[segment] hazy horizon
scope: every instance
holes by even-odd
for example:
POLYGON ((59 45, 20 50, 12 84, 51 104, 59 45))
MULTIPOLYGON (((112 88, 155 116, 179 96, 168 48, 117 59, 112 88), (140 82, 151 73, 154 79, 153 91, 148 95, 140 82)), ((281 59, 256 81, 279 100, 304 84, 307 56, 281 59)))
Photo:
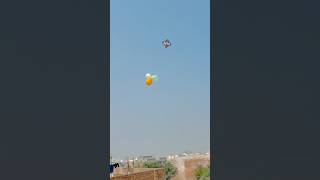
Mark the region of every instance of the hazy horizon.
MULTIPOLYGON (((140 154, 129 156, 125 156, 121 158, 117 158, 113 156, 112 155, 112 159, 113 161, 124 160, 128 160, 128 158, 130 159, 138 157, 147 156, 153 156, 155 158, 165 157, 177 155, 182 155, 183 157, 183 153, 184 153, 186 152, 182 152, 178 153, 172 153, 160 155, 146 154, 140 154)), ((206 155, 206 153, 209 153, 210 155, 210 151, 206 151, 208 152, 192 152, 193 155, 195 155, 195 153, 202 153, 199 155, 206 155)))
POLYGON ((175 1, 169 0, 155 1, 141 0, 135 1, 123 0, 119 1, 111 0, 110 45, 110 72, 111 80, 110 121, 111 155, 118 160, 129 156, 144 155, 164 156, 170 154, 179 154, 185 151, 206 152, 210 151, 210 4, 210 0, 202 1, 175 1), (155 74, 159 76, 159 82, 147 88, 145 84, 145 73, 155 74), (166 49, 160 43, 167 38, 172 42, 172 46, 166 49))

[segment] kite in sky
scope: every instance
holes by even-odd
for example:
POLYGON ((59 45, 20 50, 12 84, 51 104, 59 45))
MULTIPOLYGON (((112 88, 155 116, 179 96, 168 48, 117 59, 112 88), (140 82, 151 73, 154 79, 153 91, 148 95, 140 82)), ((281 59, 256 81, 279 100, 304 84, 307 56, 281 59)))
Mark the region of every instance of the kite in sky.
POLYGON ((162 42, 162 43, 165 48, 169 48, 167 47, 171 46, 171 42, 167 39, 163 41, 162 42))

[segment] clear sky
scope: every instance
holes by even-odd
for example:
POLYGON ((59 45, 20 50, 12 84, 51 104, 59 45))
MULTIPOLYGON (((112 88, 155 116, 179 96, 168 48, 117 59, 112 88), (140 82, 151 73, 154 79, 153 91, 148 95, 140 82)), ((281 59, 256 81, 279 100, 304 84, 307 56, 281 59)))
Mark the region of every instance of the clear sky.
POLYGON ((111 0, 111 20, 110 24, 111 32, 110 52, 111 74, 111 100, 110 109, 111 115, 110 120, 111 130, 110 134, 111 142, 111 155, 117 159, 139 155, 153 155, 158 156, 179 153, 186 151, 195 151, 208 152, 210 148, 210 40, 210 0, 162 0, 158 1, 146 0, 111 0), (159 79, 158 83, 148 88, 145 84, 145 73, 157 74, 159 79), (172 42, 172 46, 166 49, 162 46, 161 41, 167 38, 172 42))

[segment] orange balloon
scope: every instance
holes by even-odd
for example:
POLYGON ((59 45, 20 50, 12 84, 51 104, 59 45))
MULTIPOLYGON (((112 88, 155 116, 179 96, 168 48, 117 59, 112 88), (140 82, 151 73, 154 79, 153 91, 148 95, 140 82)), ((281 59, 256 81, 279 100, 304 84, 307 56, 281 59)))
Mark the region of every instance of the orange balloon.
POLYGON ((146 85, 149 86, 152 84, 152 79, 151 78, 147 78, 146 81, 146 85))

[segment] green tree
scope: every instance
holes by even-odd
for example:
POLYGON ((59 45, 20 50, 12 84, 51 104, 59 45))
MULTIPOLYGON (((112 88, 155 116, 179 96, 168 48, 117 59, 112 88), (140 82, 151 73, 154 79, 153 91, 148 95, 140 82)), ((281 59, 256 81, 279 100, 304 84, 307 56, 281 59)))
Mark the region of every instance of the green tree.
POLYGON ((144 167, 147 168, 162 168, 161 164, 157 162, 149 161, 148 161, 144 163, 144 167))
POLYGON ((164 168, 165 174, 166 176, 166 180, 169 180, 175 176, 177 171, 176 167, 173 166, 170 162, 166 162, 163 164, 162 164, 158 162, 145 162, 144 165, 145 168, 164 168))
POLYGON ((165 162, 164 167, 166 176, 166 180, 169 180, 175 176, 177 171, 176 167, 174 167, 172 163, 168 162, 165 162))
POLYGON ((210 169, 209 165, 208 167, 199 166, 196 170, 195 168, 194 175, 195 175, 197 180, 209 180, 210 178, 210 169))

